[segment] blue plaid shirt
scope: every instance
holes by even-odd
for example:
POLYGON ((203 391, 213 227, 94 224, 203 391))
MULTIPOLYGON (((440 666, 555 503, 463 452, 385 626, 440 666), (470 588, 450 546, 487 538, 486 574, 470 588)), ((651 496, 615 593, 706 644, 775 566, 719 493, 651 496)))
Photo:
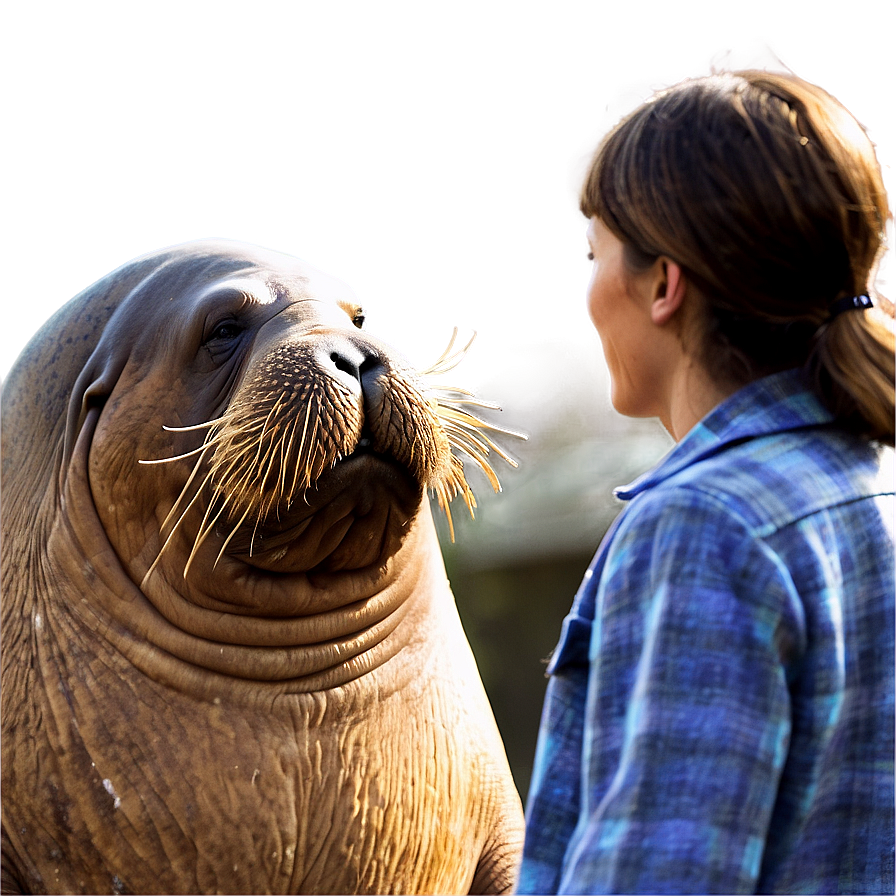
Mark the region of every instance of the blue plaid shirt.
POLYGON ((577 594, 552 660, 527 810, 527 834, 518 887, 520 893, 867 893, 894 892, 894 453, 841 431, 795 370, 750 384, 715 409, 683 439, 655 469, 617 495, 630 503, 608 533, 577 594))

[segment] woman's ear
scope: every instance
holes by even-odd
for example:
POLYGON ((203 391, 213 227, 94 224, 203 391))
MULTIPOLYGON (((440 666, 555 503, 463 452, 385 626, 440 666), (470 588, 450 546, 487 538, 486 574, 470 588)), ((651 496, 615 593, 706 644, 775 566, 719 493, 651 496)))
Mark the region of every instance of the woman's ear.
POLYGON ((651 316, 653 323, 659 326, 663 326, 671 320, 682 305, 687 289, 687 281, 680 265, 664 256, 660 256, 656 262, 657 268, 653 288, 653 294, 651 306, 651 316))

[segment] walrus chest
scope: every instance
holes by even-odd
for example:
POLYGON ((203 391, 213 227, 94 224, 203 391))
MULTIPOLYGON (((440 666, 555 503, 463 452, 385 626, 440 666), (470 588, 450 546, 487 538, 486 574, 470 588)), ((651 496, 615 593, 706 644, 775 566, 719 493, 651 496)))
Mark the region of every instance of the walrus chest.
POLYGON ((41 818, 14 804, 4 807, 13 838, 27 843, 28 876, 35 890, 78 892, 402 892, 466 891, 479 849, 477 791, 478 759, 450 738, 457 721, 444 715, 444 701, 431 699, 425 690, 378 699, 374 682, 365 702, 360 691, 348 701, 338 695, 311 694, 277 699, 272 705, 249 707, 222 700, 197 701, 134 676, 109 675, 93 679, 89 692, 77 677, 48 693, 41 711, 47 736, 30 751, 15 733, 4 745, 4 773, 10 793, 20 793, 25 782, 39 792, 31 804, 49 808, 41 818))

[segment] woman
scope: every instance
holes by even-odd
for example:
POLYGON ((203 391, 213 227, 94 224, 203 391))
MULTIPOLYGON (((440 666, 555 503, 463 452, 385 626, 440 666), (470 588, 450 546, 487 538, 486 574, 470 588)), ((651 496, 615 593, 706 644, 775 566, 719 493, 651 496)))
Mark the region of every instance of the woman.
POLYGON ((606 537, 577 595, 554 654, 527 810, 527 837, 518 890, 536 893, 619 892, 893 892, 894 808, 894 496, 894 346, 891 303, 868 294, 889 213, 874 149, 857 122, 826 92, 793 76, 745 70, 686 82, 654 97, 617 126, 599 147, 581 194, 594 269, 587 301, 610 370, 614 406, 625 415, 657 415, 679 444, 654 470, 616 494, 629 504, 606 537))

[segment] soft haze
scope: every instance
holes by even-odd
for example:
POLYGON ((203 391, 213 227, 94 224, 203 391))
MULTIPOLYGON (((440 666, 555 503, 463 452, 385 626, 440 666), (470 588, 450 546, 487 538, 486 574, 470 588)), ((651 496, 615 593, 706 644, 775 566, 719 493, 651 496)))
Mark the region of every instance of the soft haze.
POLYGON ((603 132, 656 88, 721 67, 789 67, 837 95, 867 127, 878 146, 892 196, 895 141, 891 89, 891 3, 853 1, 847 15, 807 3, 643 3, 377 2, 161 2, 137 5, 89 2, 12 5, 7 11, 3 75, 5 90, 5 324, 0 333, 0 376, 43 321, 78 290, 135 255, 189 239, 218 236, 251 241, 301 257, 350 284, 367 308, 369 326, 422 365, 437 355, 455 325, 480 334, 466 367, 468 378, 516 382, 534 400, 590 378, 603 390, 599 347, 584 310, 583 291, 589 268, 576 192, 588 157, 603 132))

